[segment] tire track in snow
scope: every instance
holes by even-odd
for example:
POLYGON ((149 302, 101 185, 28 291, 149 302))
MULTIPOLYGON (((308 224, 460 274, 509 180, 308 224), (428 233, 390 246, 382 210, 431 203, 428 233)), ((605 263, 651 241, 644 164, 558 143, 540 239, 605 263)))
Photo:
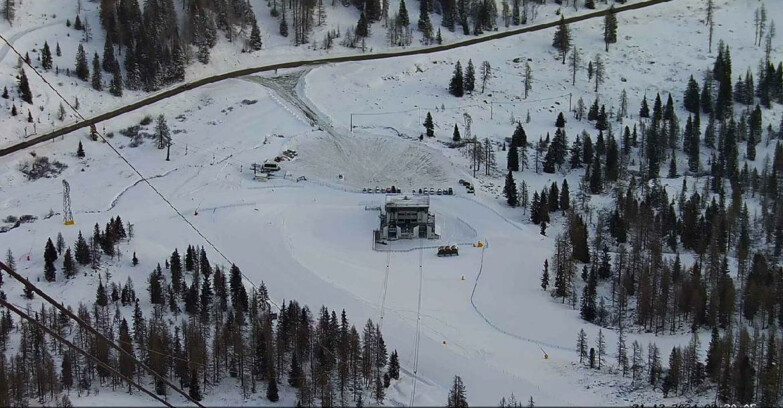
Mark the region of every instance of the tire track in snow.
MULTIPOLYGON (((114 197, 107 208, 104 210, 98 210, 84 211, 79 213, 86 214, 99 213, 111 211, 116 205, 122 196, 129 190, 137 185, 143 181, 142 179, 139 179, 130 185, 125 188, 114 197)), ((164 177, 179 169, 175 168, 164 173, 157 175, 151 176, 146 179, 150 180, 164 177)))
POLYGON ((481 276, 483 271, 484 258, 484 254, 489 245, 488 244, 482 249, 482 253, 479 271, 475 281, 473 289, 471 293, 470 301, 473 308, 480 317, 492 328, 501 333, 522 341, 530 342, 539 346, 540 347, 546 346, 548 348, 571 352, 572 350, 568 348, 545 342, 521 336, 507 331, 498 326, 487 318, 480 310, 474 302, 474 296, 481 276))
MULTIPOLYGON (((61 19, 39 26, 32 27, 14 34, 10 37, 6 38, 9 43, 13 45, 17 40, 26 35, 35 31, 53 26, 64 23, 64 20, 61 19)), ((9 44, 4 43, 2 47, 0 47, 0 63, 4 60, 10 50, 9 44)))

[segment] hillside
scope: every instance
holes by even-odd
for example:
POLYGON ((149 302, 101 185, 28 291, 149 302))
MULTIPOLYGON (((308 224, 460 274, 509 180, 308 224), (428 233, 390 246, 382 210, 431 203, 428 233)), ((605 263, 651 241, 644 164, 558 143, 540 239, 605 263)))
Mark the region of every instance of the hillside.
MULTIPOLYGON (((759 62, 769 57, 776 82, 782 54, 778 36, 753 44, 754 17, 763 3, 768 22, 783 21, 783 2, 715 0, 712 51, 708 51, 707 1, 683 1, 617 14, 617 43, 604 43, 604 18, 569 25, 571 43, 565 61, 553 44, 554 28, 440 53, 259 74, 203 86, 99 124, 97 141, 82 131, 6 156, 0 166, 0 251, 10 250, 19 273, 76 311, 81 301, 90 313, 108 315, 105 329, 119 340, 117 320, 133 320, 135 305, 114 301, 95 307, 98 287, 133 280, 140 311, 172 338, 176 328, 201 322, 206 343, 226 353, 180 354, 201 378, 204 406, 322 404, 330 390, 339 396, 339 368, 312 384, 336 344, 320 320, 321 304, 338 316, 343 309, 366 345, 365 322, 372 319, 389 353, 399 352, 399 379, 391 379, 379 399, 377 385, 391 369, 385 357, 360 392, 353 382, 345 403, 385 406, 444 405, 457 375, 465 384, 470 405, 491 406, 513 395, 520 404, 594 406, 715 403, 780 402, 776 352, 781 347, 780 254, 783 232, 775 179, 783 170, 781 90, 771 86, 769 107, 755 94, 750 105, 728 99, 733 112, 722 118, 700 111, 695 153, 684 128, 692 114, 683 101, 690 78, 713 85, 715 100, 725 79, 714 71, 730 49, 730 89, 749 69, 758 82, 759 62), (269 379, 249 365, 237 369, 231 360, 251 361, 267 352, 241 349, 255 340, 253 324, 232 326, 242 347, 221 345, 218 326, 234 319, 233 304, 221 313, 216 300, 205 316, 185 310, 188 299, 174 298, 179 314, 156 302, 148 281, 160 264, 164 291, 175 278, 167 262, 175 248, 183 255, 189 245, 202 247, 215 269, 242 268, 242 286, 252 295, 268 289, 269 302, 255 308, 277 343, 284 324, 270 319, 292 300, 309 307, 316 341, 281 348, 276 371, 281 400, 272 403, 265 395, 269 379), (406 195, 425 189, 453 189, 454 195, 429 195, 439 239, 373 242, 386 195, 366 192, 393 186, 406 195), (118 252, 66 279, 62 254, 58 254, 54 281, 46 281, 45 243, 61 233, 67 246, 118 216, 133 225, 134 237, 116 241, 118 252), (470 59, 476 71, 475 89, 458 98, 448 90, 457 62, 465 69, 470 59), (33 181, 18 169, 42 156, 68 166, 33 181), (534 193, 561 191, 567 181, 566 207, 534 208, 534 193), (597 145, 592 161, 571 166, 571 149, 578 137, 597 145), (604 351, 593 369, 576 348, 580 329, 597 354, 601 335, 604 351), (606 129, 596 129, 600 121, 577 118, 578 104, 604 106, 606 129), (63 180, 69 181, 75 225, 63 225, 63 180), (282 170, 267 178, 254 177, 253 165, 278 159, 282 170), (291 383, 294 356, 305 359, 305 385, 291 383), (527 165, 508 172, 507 156, 511 148, 527 158, 527 165), (471 136, 483 148, 481 167, 474 172, 471 136), (459 244, 459 256, 438 257, 437 246, 459 244), (168 125, 171 145, 158 139, 159 120, 168 125), (559 139, 563 135, 564 163, 553 163, 559 139), (513 136, 518 126, 524 129, 526 144, 516 146, 513 136), (526 190, 525 205, 510 205, 510 185, 520 200, 526 190), (674 348, 683 352, 680 368, 668 358, 674 348), (547 212, 547 224, 531 218, 533 210, 547 212), (545 261, 551 286, 540 286, 545 261), (596 84, 597 59, 603 64, 603 81, 596 84), (428 138, 424 121, 430 114, 434 135, 428 138), (639 117, 643 98, 653 114, 639 117), (465 179, 476 187, 473 195, 458 182, 465 179), (490 67, 485 84, 480 78, 484 61, 490 67), (23 214, 36 217, 30 222, 14 224, 23 214), (454 141, 455 124, 463 140, 454 141), (675 372, 683 378, 671 388, 675 372)), ((313 50, 280 36, 266 1, 251 2, 264 42, 263 50, 242 54, 243 43, 219 38, 208 63, 189 63, 185 81, 234 69, 268 63, 361 52, 356 49, 313 50)), ((63 22, 70 15, 49 15, 41 0, 20 3, 14 25, 0 24, 0 32, 22 51, 58 40, 69 68, 79 39, 63 22)), ((126 92, 121 98, 93 90, 88 83, 50 71, 44 74, 67 100, 78 97, 83 115, 91 116, 144 97, 145 91, 126 92)), ((151 405, 157 403, 111 377, 66 392, 74 405, 151 405)), ((358 10, 328 4, 326 24, 313 30, 315 40, 334 27, 354 25, 358 10)), ((22 285, 3 273, 1 290, 10 303, 40 311, 41 298, 25 298, 22 285)), ((57 111, 60 101, 28 72, 41 117, 57 111)), ((93 20, 94 36, 85 46, 88 55, 103 48, 97 3, 84 2, 83 19, 93 20)), ((7 144, 25 134, 24 116, 0 115, 7 144)), ((7 335, 6 362, 20 355, 21 326, 17 317, 7 335)), ((558 9, 568 17, 574 8, 545 1, 535 21, 554 21, 558 9)), ((17 59, 0 49, 0 66, 10 91, 17 59)), ((388 49, 378 22, 366 52, 388 49)), ((54 405, 52 396, 37 396, 32 377, 27 398, 54 405)), ((59 368, 64 355, 51 346, 46 356, 59 368)), ((36 126, 39 133, 62 123, 48 118, 36 126)), ((469 37, 442 29, 444 43, 469 37)), ((175 406, 189 402, 169 389, 168 397, 175 406)), ((184 284, 199 282, 197 272, 187 271, 184 284)), ((410 21, 418 20, 417 2, 410 2, 410 21)), ((173 368, 165 374, 174 381, 180 376, 173 368)), ((107 358, 119 365, 120 357, 112 351, 107 358)), ((155 380, 139 372, 151 389, 155 380)))

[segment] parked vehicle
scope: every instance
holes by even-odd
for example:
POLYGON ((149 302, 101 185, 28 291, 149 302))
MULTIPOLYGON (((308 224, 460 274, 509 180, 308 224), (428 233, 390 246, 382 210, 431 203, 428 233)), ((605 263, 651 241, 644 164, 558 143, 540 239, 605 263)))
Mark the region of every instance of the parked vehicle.
POLYGON ((281 170, 280 165, 274 162, 266 162, 268 163, 263 163, 262 167, 262 171, 267 172, 275 172, 281 170))
POLYGON ((467 183, 466 180, 462 179, 460 179, 459 182, 460 185, 465 185, 467 183))
POLYGON ((381 191, 380 187, 376 186, 375 191, 377 193, 381 193, 381 191))
POLYGON ((453 191, 452 187, 449 187, 447 191, 448 193, 448 195, 453 195, 453 191))
POLYGON ((439 188, 438 190, 437 188, 437 195, 441 195, 443 194, 443 190, 439 188))
POLYGON ((422 194, 422 190, 423 189, 419 188, 418 193, 421 194, 422 194))
POLYGON ((430 186, 429 193, 430 195, 434 195, 435 193, 435 189, 431 187, 430 186))
POLYGON ((458 251, 458 247, 455 245, 450 245, 452 246, 445 245, 447 246, 442 246, 438 247, 437 256, 441 257, 448 256, 457 256, 459 255, 458 251))
POLYGON ((362 192, 365 193, 367 192, 367 189, 366 188, 362 188, 362 192))

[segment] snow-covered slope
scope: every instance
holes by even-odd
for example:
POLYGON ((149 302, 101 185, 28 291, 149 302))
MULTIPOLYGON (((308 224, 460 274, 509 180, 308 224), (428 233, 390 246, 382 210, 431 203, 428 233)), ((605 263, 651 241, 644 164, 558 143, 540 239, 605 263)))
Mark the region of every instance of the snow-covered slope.
MULTIPOLYGON (((386 344, 400 353, 403 374, 387 394, 387 405, 443 405, 454 374, 463 376, 471 405, 490 405, 513 393, 522 401, 532 396, 537 405, 621 405, 663 402, 661 393, 645 392, 629 400, 624 381, 609 373, 576 369, 576 332, 583 327, 593 344, 599 327, 584 323, 575 311, 543 294, 537 283, 543 261, 550 256, 558 224, 545 237, 499 198, 502 178, 478 176, 477 196, 467 195, 456 180, 471 178, 466 157, 444 145, 455 122, 464 127, 464 113, 472 117, 472 134, 500 141, 512 134, 511 116, 522 120, 529 110, 532 122, 525 124, 530 141, 553 131, 556 114, 563 110, 568 118, 567 133, 572 136, 592 126, 567 116, 569 97, 591 103, 594 97, 615 108, 622 88, 627 90, 633 118, 642 95, 671 92, 678 103, 688 77, 710 67, 714 54, 705 53, 707 38, 701 1, 681 1, 619 16, 620 41, 604 54, 600 20, 572 26, 576 44, 586 61, 600 52, 607 63, 608 78, 596 96, 583 66, 573 89, 569 70, 556 59, 551 30, 441 54, 374 63, 354 63, 313 69, 295 87, 268 89, 255 78, 231 80, 201 88, 104 123, 105 133, 114 133, 111 143, 206 236, 256 283, 265 282, 275 301, 295 298, 307 304, 347 310, 355 323, 381 319, 386 344), (423 244, 482 241, 486 246, 461 245, 459 257, 437 258, 433 249, 387 253, 373 250, 371 231, 378 226, 377 211, 366 209, 383 204, 383 195, 360 193, 361 188, 393 185, 404 188, 455 187, 456 196, 433 196, 432 209, 445 239, 423 244), (471 59, 477 66, 486 59, 494 69, 485 92, 457 100, 446 92, 454 61, 471 59), (174 132, 171 161, 149 140, 134 149, 118 130, 163 112, 174 132), (297 150, 297 157, 281 164, 286 177, 254 182, 250 165, 276 157, 288 149, 297 150), (521 100, 521 66, 529 58, 536 78, 528 101, 521 100), (432 112, 436 125, 436 139, 417 140, 425 112, 432 112), (421 331, 415 399, 411 397, 418 321, 421 331), (384 113, 376 116, 354 116, 350 113, 384 113)), ((34 152, 69 164, 62 176, 71 183, 76 226, 64 227, 59 216, 43 219, 50 209, 61 211, 61 178, 26 181, 15 167, 34 151, 18 152, 0 161, 0 216, 32 214, 40 219, 0 235, 0 249, 12 248, 22 273, 34 280, 42 276, 44 241, 61 231, 70 244, 81 228, 84 232, 118 214, 135 225, 136 237, 110 269, 116 280, 145 275, 174 248, 203 241, 103 143, 89 141, 83 131, 35 148, 34 152), (84 143, 87 159, 74 157, 78 140, 84 143), (131 268, 129 254, 136 251, 141 265, 131 268)), ((748 37, 757 1, 718 1, 716 37, 731 45, 736 73, 754 66, 763 53, 748 37)), ((90 274, 67 282, 41 283, 41 288, 67 302, 93 298, 98 277, 90 274)), ((268 404, 260 395, 246 401, 233 391, 236 383, 228 379, 206 404, 268 404)), ((64 78, 63 89, 80 95, 80 103, 96 112, 129 100, 98 99, 81 83, 70 88, 64 78)), ((77 403, 96 405, 152 402, 103 389, 100 396, 82 396, 77 403)), ((565 177, 573 187, 581 174, 539 175, 526 171, 515 175, 536 189, 565 177)), ((656 342, 662 351, 688 341, 685 335, 659 337, 632 332, 627 341, 656 342)), ((247 63, 239 60, 190 69, 189 77, 247 63)), ((3 289, 14 302, 24 303, 19 285, 7 281, 3 289)), ((270 59, 299 57, 267 42, 270 59)), ((783 3, 766 2, 771 17, 783 16, 783 3)), ((765 113, 765 123, 779 123, 780 105, 765 113)), ((606 330, 607 343, 613 350, 617 334, 606 330)), ((689 397, 667 398, 666 403, 689 401, 689 397)), ((286 395, 280 404, 294 403, 294 395, 286 395)), ((773 55, 776 61, 781 55, 777 40, 773 55)), ((697 397, 689 402, 713 401, 710 397, 697 397)), ((259 16, 266 5, 253 3, 259 16)), ((4 70, 14 64, 6 56, 4 70)))

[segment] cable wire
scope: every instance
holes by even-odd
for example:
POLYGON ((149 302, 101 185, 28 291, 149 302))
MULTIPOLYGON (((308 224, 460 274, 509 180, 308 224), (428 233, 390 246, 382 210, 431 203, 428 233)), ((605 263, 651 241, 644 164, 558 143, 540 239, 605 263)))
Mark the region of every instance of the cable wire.
POLYGON ((110 346, 133 360, 136 364, 152 374, 155 377, 196 405, 201 408, 206 408, 166 378, 150 368, 150 367, 139 360, 131 353, 120 347, 97 330, 83 321, 70 310, 61 305, 31 282, 0 261, 0 269, 5 271, 16 280, 23 284, 27 289, 31 290, 40 296, 47 302, 54 306, 61 312, 65 314, 84 328, 93 334, 97 338, 105 342, 110 346))
POLYGON ((64 338, 43 324, 4 299, 0 296, 0 305, 4 307, 37 326, 62 343, 73 349, 124 380, 161 403, 170 408, 175 408, 174 406, 140 385, 133 380, 125 376, 115 369, 88 352, 80 348, 68 340, 64 338))

